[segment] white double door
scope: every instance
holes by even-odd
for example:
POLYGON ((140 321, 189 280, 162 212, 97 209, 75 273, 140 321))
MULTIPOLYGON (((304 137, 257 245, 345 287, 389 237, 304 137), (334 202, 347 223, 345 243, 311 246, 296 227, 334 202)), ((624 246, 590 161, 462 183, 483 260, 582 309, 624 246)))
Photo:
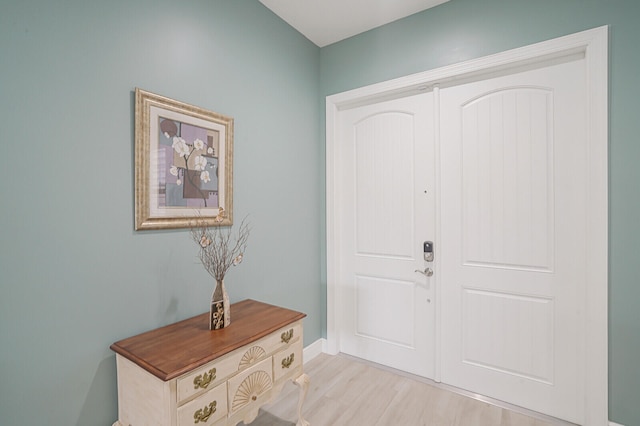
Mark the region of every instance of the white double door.
POLYGON ((339 328, 339 350, 350 354, 581 424, 584 411, 585 267, 588 238, 586 233, 588 165, 584 60, 575 59, 481 79, 423 93, 345 110, 339 113, 338 177, 341 183, 337 201, 341 207, 337 223, 340 233, 338 277, 342 323, 339 328), (424 261, 423 242, 434 242, 434 262, 424 261))

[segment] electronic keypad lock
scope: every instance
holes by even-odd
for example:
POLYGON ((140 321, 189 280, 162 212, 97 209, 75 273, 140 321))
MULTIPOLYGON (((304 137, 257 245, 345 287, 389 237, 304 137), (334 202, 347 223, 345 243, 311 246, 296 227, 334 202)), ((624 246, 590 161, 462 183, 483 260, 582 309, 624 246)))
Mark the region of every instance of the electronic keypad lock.
POLYGON ((434 246, 432 241, 425 241, 423 244, 424 260, 428 262, 433 262, 434 258, 434 246))

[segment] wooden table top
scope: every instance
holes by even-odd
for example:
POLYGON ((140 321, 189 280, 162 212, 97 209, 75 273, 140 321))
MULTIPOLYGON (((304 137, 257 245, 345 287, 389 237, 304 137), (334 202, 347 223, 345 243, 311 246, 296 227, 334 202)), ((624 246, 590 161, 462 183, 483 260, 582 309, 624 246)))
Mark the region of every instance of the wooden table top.
POLYGON ((306 314, 252 300, 245 300, 231 305, 231 325, 220 330, 208 330, 208 312, 185 320, 121 340, 111 345, 111 349, 164 381, 170 380, 263 337, 279 329, 304 318, 306 314))

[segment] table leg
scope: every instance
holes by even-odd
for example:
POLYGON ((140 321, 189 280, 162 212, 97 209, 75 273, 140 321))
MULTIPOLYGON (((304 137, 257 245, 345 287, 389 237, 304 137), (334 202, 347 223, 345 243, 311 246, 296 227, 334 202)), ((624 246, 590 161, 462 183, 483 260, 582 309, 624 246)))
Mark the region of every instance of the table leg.
POLYGON ((303 373, 296 379, 292 382, 300 388, 298 406, 298 420, 295 426, 310 426, 310 423, 302 417, 302 406, 306 396, 310 382, 310 379, 308 375, 303 373))

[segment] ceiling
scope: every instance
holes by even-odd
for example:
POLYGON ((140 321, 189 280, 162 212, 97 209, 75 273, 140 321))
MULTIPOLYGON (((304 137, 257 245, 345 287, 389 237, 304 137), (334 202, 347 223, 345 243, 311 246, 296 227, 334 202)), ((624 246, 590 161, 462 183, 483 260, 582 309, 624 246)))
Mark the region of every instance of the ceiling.
POLYGON ((443 3, 450 0, 258 0, 264 5, 318 46, 322 47, 405 17, 443 3))

